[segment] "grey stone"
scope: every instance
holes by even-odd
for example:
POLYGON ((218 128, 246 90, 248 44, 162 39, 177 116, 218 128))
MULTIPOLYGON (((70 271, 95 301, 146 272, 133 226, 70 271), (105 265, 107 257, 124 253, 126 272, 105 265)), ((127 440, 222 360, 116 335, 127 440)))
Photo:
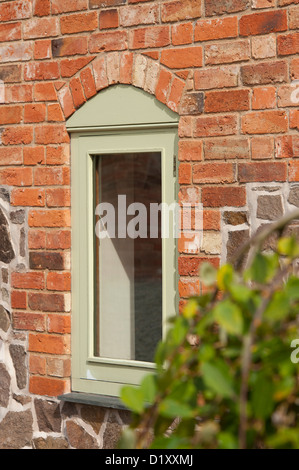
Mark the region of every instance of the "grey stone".
POLYGON ((277 191, 280 189, 280 186, 258 186, 260 187, 256 187, 251 190, 256 191, 274 192, 277 191))
POLYGON ((247 213, 244 211, 225 211, 223 216, 224 220, 225 223, 230 225, 234 225, 234 226, 243 224, 248 222, 247 213))
POLYGON ((7 269, 6 268, 2 268, 2 283, 6 283, 7 284, 9 280, 9 274, 7 269))
POLYGON ((10 213, 10 220, 15 224, 20 224, 24 223, 25 217, 25 212, 23 209, 19 209, 21 210, 14 211, 10 213))
POLYGON ((8 230, 8 224, 5 216, 2 210, 0 208, 0 238, 1 242, 0 247, 0 261, 4 263, 8 264, 13 260, 15 256, 13 248, 11 242, 8 230))
MULTIPOLYGON (((8 404, 9 400, 10 392, 10 387, 11 379, 9 373, 8 373, 4 364, 0 363, 0 406, 6 408, 8 404)), ((1 430, 1 426, 0 424, 0 428, 1 430)))
POLYGON ((35 403, 35 407, 38 425, 40 431, 49 432, 61 432, 61 417, 58 403, 40 399, 36 399, 34 403, 35 403))
POLYGON ((74 422, 70 420, 66 422, 66 430, 67 436, 70 446, 76 449, 98 449, 99 445, 97 441, 90 434, 84 430, 81 426, 74 422))
POLYGON ((113 422, 108 422, 105 431, 103 439, 103 444, 104 442, 103 448, 106 449, 116 449, 121 436, 121 435, 123 428, 119 423, 113 422))
POLYGON ((69 448, 68 441, 64 438, 62 438, 49 436, 45 438, 40 437, 33 440, 33 444, 35 449, 65 449, 69 448))
POLYGON ((100 430, 103 423, 106 412, 106 410, 100 407, 96 407, 87 405, 84 405, 81 409, 81 416, 84 421, 91 425, 95 432, 98 434, 100 430))
POLYGON ((280 218, 283 214, 283 210, 282 199, 280 195, 262 195, 258 197, 257 204, 257 218, 274 221, 280 218))
POLYGON ((9 191, 5 188, 1 187, 0 190, 0 198, 7 202, 10 202, 10 195, 9 191))
POLYGON ((26 447, 30 447, 32 439, 33 431, 32 427, 33 421, 32 414, 30 409, 22 412, 8 412, 0 424, 0 449, 20 449, 26 447))
POLYGON ((19 389, 24 389, 27 383, 27 370, 25 360, 26 362, 26 352, 23 346, 19 345, 11 344, 9 347, 10 354, 12 359, 16 374, 17 386, 18 384, 19 389))
POLYGON ((289 203, 296 206, 297 207, 299 207, 299 186, 292 186, 290 190, 288 200, 289 203))
POLYGON ((25 257, 26 251, 25 252, 26 241, 26 237, 24 228, 22 228, 20 232, 20 245, 19 250, 20 248, 20 256, 25 257))
POLYGON ((7 332, 9 328, 11 323, 10 318, 10 316, 7 310, 1 305, 0 306, 0 328, 5 332, 7 332))
POLYGON ((249 230, 245 229, 247 230, 244 230, 230 231, 228 235, 227 250, 227 262, 231 262, 234 261, 235 257, 242 246, 249 238, 249 230))
POLYGON ((7 289, 3 288, 1 289, 2 299, 2 300, 6 302, 9 302, 9 293, 7 289))
POLYGON ((13 399, 17 402, 24 406, 25 405, 31 402, 31 398, 30 396, 22 395, 13 394, 13 399))

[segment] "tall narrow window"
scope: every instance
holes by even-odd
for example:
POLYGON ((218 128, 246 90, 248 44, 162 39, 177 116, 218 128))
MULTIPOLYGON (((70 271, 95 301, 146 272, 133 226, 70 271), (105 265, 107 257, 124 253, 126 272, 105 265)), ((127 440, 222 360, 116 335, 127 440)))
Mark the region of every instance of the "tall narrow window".
POLYGON ((72 145, 72 272, 72 352, 73 358, 72 391, 117 396, 125 383, 138 384, 144 374, 152 368, 157 345, 165 334, 169 317, 175 315, 177 306, 176 283, 176 240, 171 229, 166 237, 162 237, 162 229, 169 214, 167 210, 175 201, 177 191, 174 167, 177 151, 177 134, 178 116, 166 108, 153 97, 138 89, 128 86, 115 86, 100 93, 73 115, 68 122, 72 145))

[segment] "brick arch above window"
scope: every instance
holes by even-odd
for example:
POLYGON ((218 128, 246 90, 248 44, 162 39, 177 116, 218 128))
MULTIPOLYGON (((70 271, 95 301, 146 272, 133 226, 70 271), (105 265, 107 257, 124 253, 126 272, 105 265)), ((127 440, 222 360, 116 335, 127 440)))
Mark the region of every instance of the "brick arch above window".
POLYGON ((87 101, 100 91, 112 85, 119 84, 123 84, 132 85, 145 91, 152 95, 174 112, 179 112, 180 103, 184 92, 186 82, 171 71, 161 65, 153 59, 142 54, 136 54, 129 52, 109 52, 111 53, 101 54, 97 57, 74 76, 58 91, 58 97, 66 120, 87 101))

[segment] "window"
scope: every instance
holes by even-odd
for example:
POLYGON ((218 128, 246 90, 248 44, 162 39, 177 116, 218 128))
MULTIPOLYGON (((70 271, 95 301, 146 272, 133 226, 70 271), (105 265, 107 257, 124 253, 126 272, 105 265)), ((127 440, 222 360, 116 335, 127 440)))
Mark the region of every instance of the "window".
POLYGON ((177 152, 177 136, 178 116, 142 90, 127 85, 117 85, 101 92, 89 101, 68 120, 67 127, 71 134, 72 202, 72 391, 118 396, 123 384, 138 384, 144 374, 153 369, 153 358, 156 345, 165 333, 168 319, 177 311, 176 283, 177 270, 176 239, 172 230, 167 230, 163 237, 161 232, 168 223, 169 208, 176 200, 177 189, 174 168, 177 152))

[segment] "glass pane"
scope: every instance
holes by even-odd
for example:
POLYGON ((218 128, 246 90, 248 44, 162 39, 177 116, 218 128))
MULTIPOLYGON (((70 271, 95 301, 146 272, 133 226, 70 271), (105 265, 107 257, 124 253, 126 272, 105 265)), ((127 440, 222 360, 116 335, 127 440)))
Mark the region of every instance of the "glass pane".
POLYGON ((149 153, 132 153, 100 155, 96 157, 96 257, 97 300, 95 324, 95 355, 101 357, 152 362, 156 346, 162 335, 162 243, 160 231, 161 221, 160 216, 150 220, 151 212, 151 204, 159 205, 161 201, 161 155, 158 151, 149 153))

